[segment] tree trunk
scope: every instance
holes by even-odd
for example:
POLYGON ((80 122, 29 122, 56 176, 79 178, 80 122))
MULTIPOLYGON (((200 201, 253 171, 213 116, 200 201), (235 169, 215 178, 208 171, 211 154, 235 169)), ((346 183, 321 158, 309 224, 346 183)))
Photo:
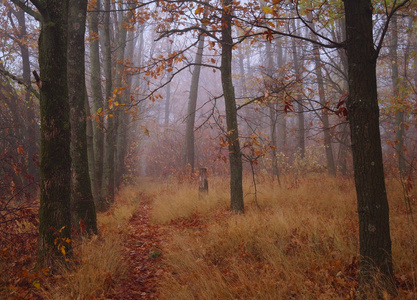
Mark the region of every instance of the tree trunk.
MULTIPOLYGON (((297 148, 296 152, 301 156, 299 157, 304 158, 305 154, 305 125, 304 108, 303 108, 301 95, 300 95, 302 88, 300 87, 297 93, 297 101, 296 99, 297 104, 296 109, 298 116, 297 122, 298 126, 297 137, 297 148)), ((297 50, 295 39, 292 39, 292 51, 294 68, 296 79, 297 84, 301 86, 302 84, 301 79, 301 75, 302 71, 300 62, 297 50)), ((294 19, 293 24, 294 31, 296 27, 294 19)))
MULTIPOLYGON (((37 146, 39 137, 39 128, 35 120, 35 104, 33 100, 33 97, 30 91, 26 90, 25 93, 26 121, 26 134, 28 141, 26 146, 27 154, 27 172, 36 183, 39 178, 39 171, 35 164, 35 158, 39 150, 37 146)), ((29 50, 27 44, 21 43, 19 41, 19 46, 21 51, 22 63, 22 74, 23 80, 27 85, 31 85, 31 72, 29 56, 29 50)), ((18 9, 16 15, 20 29, 19 37, 22 39, 27 38, 27 34, 24 10, 18 9)), ((36 185, 32 185, 30 189, 32 194, 36 189, 36 185)))
POLYGON ((86 127, 87 120, 85 110, 86 95, 85 80, 85 46, 84 42, 87 5, 87 0, 69 0, 69 15, 68 20, 71 25, 68 28, 68 87, 70 107, 71 129, 71 148, 72 170, 72 183, 71 198, 75 224, 82 233, 97 234, 97 224, 95 206, 91 189, 91 185, 88 164, 87 142, 86 127))
POLYGON ((379 113, 377 93, 376 68, 377 53, 373 43, 372 0, 345 0, 346 28, 347 37, 346 46, 348 61, 349 86, 348 115, 350 126, 356 191, 357 195, 359 220, 359 237, 361 261, 359 275, 360 289, 364 294, 375 288, 380 292, 385 289, 394 295, 396 291, 393 275, 389 218, 389 209, 385 186, 379 123, 379 113))
POLYGON ((391 62, 391 75, 393 87, 393 95, 396 102, 399 102, 400 107, 395 114, 395 134, 396 142, 395 147, 398 158, 398 165, 399 171, 403 177, 406 173, 406 163, 404 155, 404 140, 405 130, 404 125, 405 117, 404 108, 401 104, 401 99, 399 81, 398 58, 397 52, 398 44, 398 25, 397 16, 393 15, 391 22, 391 44, 390 48, 391 62))
POLYGON ((195 59, 195 64, 194 69, 192 74, 190 90, 189 98, 186 121, 185 145, 184 154, 184 161, 183 165, 184 169, 188 164, 191 166, 191 172, 194 173, 195 162, 195 158, 194 129, 195 123, 196 109, 198 97, 199 82, 204 46, 205 36, 201 35, 199 40, 198 47, 195 59))
MULTIPOLYGON (((331 144, 330 125, 328 113, 326 109, 322 108, 322 113, 321 118, 323 125, 324 144, 327 163, 328 173, 335 178, 336 174, 336 168, 334 160, 332 142, 331 144)), ((319 94, 320 104, 324 107, 326 104, 325 90, 322 72, 320 54, 320 50, 318 45, 313 45, 313 51, 315 66, 316 77, 317 81, 319 94)), ((313 40, 317 40, 317 36, 312 33, 311 35, 313 40)), ((315 27, 313 21, 311 26, 314 30, 315 27)))
POLYGON ((70 145, 71 133, 67 75, 67 41, 68 1, 58 0, 51 0, 41 9, 43 19, 39 41, 39 60, 41 84, 40 95, 41 128, 40 197, 39 222, 39 266, 56 266, 56 258, 62 258, 70 253, 71 247, 70 193, 71 168, 70 145))
MULTIPOLYGON (((278 147, 277 143, 276 134, 277 116, 276 107, 278 104, 271 101, 268 105, 269 113, 270 136, 270 140, 272 147, 271 155, 272 165, 272 179, 277 178, 278 183, 280 183, 279 172, 277 158, 277 147, 278 147)), ((266 63, 267 80, 274 80, 273 75, 275 68, 274 59, 273 61, 271 42, 266 41, 266 59, 267 59, 266 63)))
POLYGON ((106 107, 108 111, 106 132, 105 155, 104 165, 102 202, 98 206, 99 210, 106 210, 114 201, 114 178, 115 144, 114 137, 115 139, 113 113, 113 106, 111 105, 112 95, 112 65, 111 52, 110 29, 110 0, 105 0, 104 9, 105 9, 103 30, 104 32, 104 69, 106 81, 105 90, 105 98, 107 102, 106 107))
POLYGON ((98 34, 98 27, 99 11, 101 7, 100 0, 97 0, 92 10, 96 10, 90 13, 89 24, 89 29, 90 37, 89 41, 90 45, 90 59, 91 75, 90 79, 92 99, 93 101, 92 110, 93 114, 96 114, 96 118, 92 119, 93 136, 94 138, 93 142, 94 156, 94 168, 91 173, 93 174, 92 179, 92 185, 93 193, 96 204, 103 202, 101 188, 103 184, 104 148, 104 120, 100 113, 104 110, 103 101, 101 77, 100 56, 98 34))
POLYGON ((244 211, 243 191, 242 182, 242 160, 239 140, 236 103, 235 94, 232 79, 232 50, 233 44, 232 35, 232 0, 224 0, 223 4, 222 19, 222 35, 221 74, 221 79, 225 102, 226 113, 227 133, 229 153, 229 158, 231 178, 230 182, 231 196, 231 211, 238 213, 243 213, 244 211))

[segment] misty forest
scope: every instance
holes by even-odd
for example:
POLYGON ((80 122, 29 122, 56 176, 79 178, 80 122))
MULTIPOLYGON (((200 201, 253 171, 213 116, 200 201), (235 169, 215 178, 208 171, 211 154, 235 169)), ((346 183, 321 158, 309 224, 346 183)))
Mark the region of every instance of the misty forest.
POLYGON ((413 0, 75 0, 1 0, 0 9, 0 299, 413 299, 417 299, 417 174, 417 5, 413 0))

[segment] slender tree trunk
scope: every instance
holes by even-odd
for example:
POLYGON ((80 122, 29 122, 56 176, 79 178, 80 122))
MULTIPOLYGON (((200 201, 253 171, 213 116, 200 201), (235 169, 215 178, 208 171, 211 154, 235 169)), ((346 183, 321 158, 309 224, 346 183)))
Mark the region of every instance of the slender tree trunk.
POLYGON ((67 75, 67 43, 68 1, 62 0, 49 0, 47 5, 41 8, 43 20, 39 40, 39 59, 41 86, 40 93, 41 128, 40 197, 39 222, 39 265, 44 266, 56 266, 56 258, 62 258, 71 251, 71 233, 70 197, 71 191, 70 183, 71 177, 71 164, 70 147, 71 133, 67 75))
POLYGON ((90 79, 92 98, 93 102, 92 111, 96 117, 92 119, 92 125, 94 141, 93 145, 94 153, 94 167, 92 170, 92 186, 94 198, 97 204, 103 202, 102 195, 103 176, 104 158, 104 120, 100 113, 104 111, 102 89, 101 74, 100 57, 99 42, 98 38, 99 34, 99 28, 98 24, 99 14, 98 12, 101 8, 101 0, 97 0, 92 10, 96 10, 90 13, 89 24, 90 37, 89 41, 90 45, 90 59, 91 75, 90 79))
POLYGON ((204 46, 205 37, 201 34, 200 38, 195 59, 195 64, 194 69, 192 74, 190 90, 189 98, 186 121, 185 145, 184 154, 184 159, 183 168, 189 164, 191 167, 191 172, 194 173, 195 161, 195 146, 194 131, 196 111, 198 96, 199 82, 204 46))
POLYGON ((69 0, 69 20, 71 25, 68 28, 68 86, 70 107, 71 129, 71 147, 72 169, 72 189, 71 198, 75 224, 78 225, 81 232, 85 231, 90 234, 97 234, 97 224, 95 206, 91 189, 91 185, 88 164, 87 142, 86 127, 87 117, 85 111, 86 94, 85 81, 85 43, 84 45, 87 4, 87 0, 69 0))
MULTIPOLYGON (((115 88, 124 88, 124 91, 118 94, 116 98, 120 105, 117 108, 116 119, 117 124, 116 126, 117 132, 116 139, 117 141, 116 148, 115 177, 116 188, 119 188, 123 181, 123 177, 125 174, 125 164, 124 162, 127 151, 127 134, 128 116, 125 109, 127 96, 126 98, 126 77, 124 65, 125 57, 125 52, 127 40, 127 30, 124 25, 129 19, 131 14, 130 11, 126 13, 119 11, 119 25, 115 37, 117 37, 118 44, 116 52, 116 65, 115 84, 115 88)), ((119 7, 123 9, 123 6, 119 7)))
MULTIPOLYGON (((91 189, 93 194, 93 198, 96 202, 94 195, 94 187, 93 189, 94 184, 93 180, 91 180, 94 176, 94 165, 95 161, 94 154, 94 139, 93 126, 95 126, 95 121, 87 117, 86 124, 87 148, 88 160, 88 166, 89 172, 91 185, 91 189)), ((84 107, 86 116, 91 116, 90 106, 89 103, 88 96, 86 93, 85 99, 84 107)), ((85 90, 87 93, 87 88, 85 88, 85 90)))
POLYGON ((103 27, 104 35, 104 69, 106 81, 105 90, 105 98, 107 102, 106 107, 108 111, 107 120, 104 167, 103 180, 103 189, 102 198, 103 202, 98 205, 99 210, 106 210, 114 201, 114 194, 115 188, 114 184, 115 176, 114 164, 115 160, 115 133, 113 113, 112 86, 112 65, 111 52, 110 29, 110 0, 105 0, 104 5, 104 23, 103 27))
MULTIPOLYGON (((277 114, 277 148, 278 152, 285 153, 286 153, 286 122, 285 113, 281 111, 277 114)), ((277 44, 276 42, 277 50, 277 65, 280 70, 280 74, 281 73, 281 69, 285 63, 284 59, 281 39, 277 39, 277 44)), ((281 102, 280 104, 278 104, 282 111, 283 106, 281 102)))
MULTIPOLYGON (((272 172, 273 180, 276 176, 278 182, 280 183, 279 172, 277 158, 277 150, 278 144, 277 146, 276 132, 277 116, 276 107, 277 103, 270 102, 268 103, 269 113, 270 135, 270 140, 272 147, 271 155, 272 165, 272 172)), ((275 66, 272 54, 272 50, 271 43, 267 41, 266 44, 266 54, 267 64, 266 68, 268 77, 266 80, 273 80, 273 73, 275 69, 275 66)))
POLYGON ((232 0, 223 0, 222 23, 222 43, 221 66, 221 74, 222 86, 224 95, 226 112, 227 134, 228 141, 230 169, 231 177, 230 183, 231 195, 231 211, 238 213, 243 213, 244 211, 243 191, 242 182, 242 160, 239 139, 235 93, 232 80, 232 49, 233 45, 232 34, 232 0))
MULTIPOLYGON (((399 83, 398 57, 397 53, 398 43, 398 23, 397 16, 393 15, 391 22, 391 43, 390 47, 391 63, 391 75, 393 87, 393 95, 396 102, 401 101, 401 95, 399 83)), ((405 116, 404 109, 400 103, 400 107, 395 114, 395 135, 396 141, 395 148, 397 153, 398 159, 398 164, 399 170, 402 175, 406 175, 406 163, 404 155, 404 140, 405 130, 404 126, 405 116)))
MULTIPOLYGON (((39 178, 39 171, 34 162, 38 149, 37 145, 39 137, 39 128, 35 120, 35 106, 31 92, 26 89, 25 93, 26 121, 26 134, 28 141, 26 146, 27 156, 27 165, 28 163, 27 173, 37 182, 39 178)), ((29 57, 29 50, 27 44, 19 43, 20 51, 21 49, 22 65, 22 74, 23 80, 27 85, 31 85, 31 71, 29 57)), ((22 40, 27 37, 25 14, 23 10, 17 9, 16 16, 20 29, 19 35, 22 40)), ((34 184, 33 188, 29 189, 33 192, 36 189, 34 184)))
MULTIPOLYGON (((331 176, 336 177, 336 168, 334 160, 332 142, 331 144, 330 126, 329 117, 328 113, 326 109, 322 109, 322 113, 321 118, 323 125, 324 144, 326 156, 328 172, 331 176)), ((325 89, 324 84, 322 72, 320 54, 320 50, 318 45, 313 45, 313 51, 315 67, 316 76, 318 87, 320 103, 323 107, 326 105, 325 89)), ((312 39, 317 41, 317 36, 312 33, 312 39)), ((314 30, 314 24, 312 21, 312 27, 314 30)))
POLYGON ((360 290, 364 293, 371 291, 374 287, 379 291, 386 290, 395 295, 396 291, 393 275, 389 218, 389 210, 384 179, 384 174, 379 124, 379 113, 377 91, 376 68, 377 53, 373 43, 372 0, 345 0, 346 28, 347 37, 346 46, 348 61, 349 86, 348 115, 350 126, 356 191, 358 204, 359 224, 359 237, 361 261, 359 275, 360 290))
MULTIPOLYGON (((296 109, 298 118, 297 121, 298 126, 297 137, 297 151, 300 155, 303 159, 305 155, 305 126, 304 107, 303 109, 301 94, 300 96, 301 87, 298 89, 300 90, 297 94, 297 104, 296 109)), ((301 74, 302 72, 296 45, 295 39, 292 39, 292 49, 293 61, 297 84, 302 85, 301 78, 301 74)), ((294 29, 296 24, 293 24, 294 29)))

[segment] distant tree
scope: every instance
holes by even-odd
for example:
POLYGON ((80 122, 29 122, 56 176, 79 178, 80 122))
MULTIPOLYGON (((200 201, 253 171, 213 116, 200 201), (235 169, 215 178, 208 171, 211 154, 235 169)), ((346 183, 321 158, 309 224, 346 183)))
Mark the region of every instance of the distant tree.
POLYGON ((89 14, 89 18, 88 27, 89 25, 90 63, 91 74, 90 81, 90 86, 92 102, 92 114, 95 118, 92 119, 94 159, 94 167, 91 171, 92 177, 92 187, 95 201, 98 204, 103 202, 102 197, 103 170, 104 164, 104 118, 103 120, 104 107, 102 89, 99 38, 99 11, 101 8, 101 1, 97 0, 92 7, 92 11, 89 14))
POLYGON ((199 81, 201 70, 201 66, 204 48, 205 36, 200 34, 197 51, 195 58, 195 63, 193 71, 191 80, 189 96, 187 112, 186 119, 186 124, 185 141, 184 154, 183 167, 190 165, 191 167, 191 172, 194 172, 195 160, 195 140, 194 133, 196 110, 198 97, 199 81))
POLYGON ((113 110, 114 105, 112 100, 113 88, 112 64, 110 30, 110 0, 104 0, 104 22, 103 26, 104 36, 103 35, 104 43, 104 47, 103 51, 104 57, 105 89, 105 93, 106 109, 108 109, 106 132, 105 154, 102 193, 102 198, 99 199, 98 208, 100 210, 106 210, 110 204, 114 202, 115 184, 115 130, 113 110))

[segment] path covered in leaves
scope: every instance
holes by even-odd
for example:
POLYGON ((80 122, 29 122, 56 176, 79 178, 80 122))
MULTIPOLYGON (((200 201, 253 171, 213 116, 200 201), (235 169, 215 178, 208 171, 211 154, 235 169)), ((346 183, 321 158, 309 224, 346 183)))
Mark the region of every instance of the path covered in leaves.
POLYGON ((151 201, 146 201, 139 204, 137 211, 132 217, 129 223, 129 234, 125 246, 125 258, 128 268, 124 277, 116 281, 113 293, 108 297, 111 299, 158 299, 157 287, 163 276, 166 271, 163 267, 161 256, 161 244, 163 240, 162 230, 156 225, 151 224, 151 201))

